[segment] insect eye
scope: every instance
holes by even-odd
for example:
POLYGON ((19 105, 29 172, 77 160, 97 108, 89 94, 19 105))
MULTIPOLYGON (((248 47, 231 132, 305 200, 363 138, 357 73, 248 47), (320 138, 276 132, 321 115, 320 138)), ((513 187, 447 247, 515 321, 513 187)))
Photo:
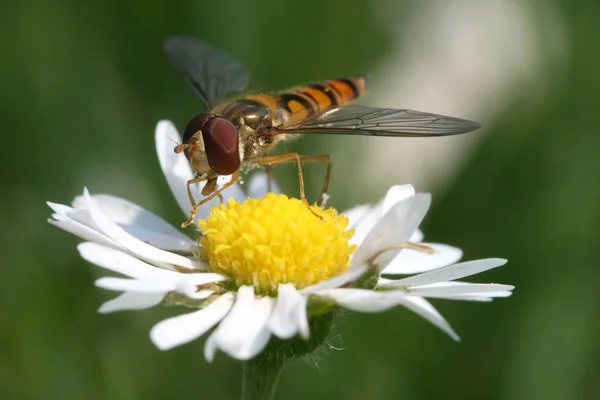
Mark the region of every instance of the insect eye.
POLYGON ((224 118, 215 116, 207 121, 202 128, 202 135, 204 143, 207 160, 211 169, 219 175, 230 175, 239 169, 240 165, 238 133, 237 129, 232 122, 224 118))
MULTIPOLYGON (((188 144, 193 135, 202 129, 205 123, 211 118, 215 116, 210 114, 204 113, 206 114, 200 114, 196 116, 189 122, 184 131, 182 140, 184 144, 188 144)), ((189 160, 189 153, 186 148, 185 155, 189 160)))

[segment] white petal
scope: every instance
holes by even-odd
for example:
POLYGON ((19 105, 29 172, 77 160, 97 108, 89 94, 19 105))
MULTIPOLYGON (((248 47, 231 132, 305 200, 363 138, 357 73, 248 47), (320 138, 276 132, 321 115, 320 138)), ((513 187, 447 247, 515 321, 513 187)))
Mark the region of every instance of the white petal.
POLYGON ((231 279, 223 275, 216 273, 208 273, 205 272, 201 273, 195 273, 177 274, 181 277, 186 279, 184 280, 195 286, 218 282, 231 279))
POLYGON ((57 214, 64 218, 58 218, 54 215, 52 216, 56 219, 61 220, 71 220, 75 221, 92 229, 97 230, 87 210, 83 210, 77 209, 64 205, 56 203, 48 202, 47 201, 47 205, 57 214))
POLYGON ((98 311, 100 313, 107 313, 124 310, 138 310, 152 307, 160 303, 164 297, 164 293, 149 293, 129 292, 125 292, 117 297, 102 304, 98 311))
POLYGON ((434 283, 450 281, 458 279, 475 274, 504 265, 508 260, 496 258, 490 258, 488 259, 476 260, 452 265, 406 278, 394 281, 386 285, 400 287, 398 286, 412 287, 421 286, 434 283))
POLYGON ((111 277, 104 277, 96 280, 95 282, 95 286, 109 290, 120 291, 144 293, 163 293, 163 295, 175 288, 172 283, 168 281, 161 282, 148 280, 127 279, 111 277))
POLYGON ((423 232, 419 229, 417 229, 410 238, 409 240, 412 242, 422 242, 424 238, 424 236, 423 232))
POLYGON ((220 274, 214 273, 195 273, 191 274, 178 274, 178 279, 176 282, 174 290, 191 298, 198 299, 202 299, 207 297, 213 292, 210 290, 198 290, 198 286, 221 281, 228 280, 229 278, 220 274))
MULTIPOLYGON (((98 231, 71 219, 64 219, 58 220, 48 219, 48 222, 60 228, 85 240, 100 243, 109 246, 116 247, 120 247, 117 243, 110 239, 106 236, 98 231)), ((62 218, 56 214, 57 218, 62 218)))
POLYGON ((122 251, 95 243, 89 242, 78 244, 77 248, 83 258, 88 261, 103 268, 126 275, 133 278, 153 278, 156 280, 173 278, 179 274, 171 271, 163 270, 142 261, 122 251))
POLYGON ((447 300, 473 301, 480 302, 491 302, 494 298, 503 297, 509 297, 513 292, 484 292, 486 293, 474 294, 467 294, 461 295, 445 296, 444 299, 447 300))
POLYGON ((183 293, 187 296, 193 299, 199 299, 197 300, 205 299, 211 296, 215 292, 212 290, 197 290, 197 288, 196 287, 196 291, 192 293, 183 293))
POLYGON ((333 300, 337 304, 346 308, 357 311, 370 313, 383 311, 392 308, 401 303, 401 299, 408 295, 398 290, 380 292, 366 289, 348 288, 338 288, 319 291, 316 295, 333 300))
POLYGON ((322 290, 337 288, 346 284, 354 281, 364 274, 368 269, 365 265, 353 267, 342 274, 317 283, 306 287, 298 291, 304 296, 318 292, 322 290))
MULTIPOLYGON (((264 197, 267 193, 268 185, 267 178, 267 174, 264 172, 258 172, 253 174, 247 186, 247 190, 249 198, 260 198, 264 197)), ((271 179, 271 192, 278 194, 282 192, 281 191, 275 179, 271 179)))
POLYGON ((366 210, 361 210, 359 205, 358 210, 351 210, 361 212, 359 219, 349 227, 356 229, 353 237, 350 241, 351 244, 361 244, 365 239, 369 233, 381 220, 388 211, 397 204, 407 199, 415 194, 414 188, 408 184, 406 185, 397 185, 390 188, 382 201, 366 210))
MULTIPOLYGON (((449 282, 445 282, 435 283, 410 289, 419 289, 433 290, 437 288, 441 288, 444 290, 449 287, 455 288, 460 293, 456 294, 451 294, 445 293, 442 298, 452 300, 483 301, 491 301, 497 297, 509 297, 512 293, 514 286, 510 285, 484 284, 465 282, 459 282, 451 281, 449 282), (475 284, 475 290, 470 290, 469 287, 474 287, 475 284)), ((394 280, 387 280, 387 282, 381 277, 378 283, 383 286, 390 282, 394 280)), ((420 296, 424 292, 416 291, 411 291, 409 294, 411 295, 418 292, 420 296)), ((437 296, 428 296, 431 297, 439 297, 437 296)))
POLYGON ((470 298, 477 297, 484 297, 492 299, 495 298, 501 298, 510 297, 512 294, 512 289, 511 291, 489 292, 485 292, 477 294, 466 294, 464 295, 450 296, 446 298, 451 299, 460 299, 467 298, 472 297, 470 298))
POLYGON ((349 240, 350 244, 356 245, 360 245, 365 239, 369 233, 380 221, 383 215, 382 212, 382 200, 376 205, 370 207, 364 211, 358 220, 352 227, 355 231, 354 236, 349 240))
POLYGON ((255 298, 253 286, 242 286, 238 291, 237 298, 230 312, 208 339, 205 345, 205 357, 210 362, 214 359, 214 355, 217 349, 220 349, 235 359, 246 360, 253 358, 265 347, 271 335, 267 324, 273 308, 274 300, 269 297, 255 298))
POLYGON ((97 229, 87 211, 75 209, 71 207, 57 203, 47 202, 47 204, 55 213, 51 215, 54 220, 47 221, 67 231, 83 238, 87 240, 94 241, 113 246, 120 247, 113 241, 97 229))
POLYGON ((382 215, 384 215, 394 206, 398 203, 407 199, 410 197, 415 195, 415 190, 413 186, 409 184, 405 184, 403 185, 396 185, 391 187, 388 191, 386 195, 383 200, 382 207, 382 215))
POLYGON ((460 260, 462 256, 462 250, 458 248, 443 244, 422 243, 432 248, 435 252, 434 254, 429 254, 420 251, 408 249, 402 250, 387 266, 382 272, 384 274, 411 274, 418 273, 450 265, 460 260))
POLYGON ((377 265, 383 268, 401 251, 394 249, 381 252, 392 247, 408 240, 418 227, 425 215, 429 207, 431 200, 430 195, 419 193, 395 204, 384 216, 380 221, 370 232, 357 250, 351 261, 351 265, 358 265, 369 262, 375 257, 373 264, 377 265))
MULTIPOLYGON (((360 222, 364 216, 368 214, 368 212, 372 209, 371 205, 366 204, 364 205, 360 205, 347 210, 342 213, 349 219, 348 229, 354 229, 360 222)), ((358 244, 357 242, 353 244, 358 244)))
POLYGON ((489 297, 487 293, 502 292, 502 293, 506 292, 510 293, 515 287, 511 285, 495 284, 482 284, 455 282, 448 282, 444 285, 430 285, 411 288, 409 294, 422 297, 426 297, 445 298, 449 296, 465 295, 474 294, 489 297))
POLYGON ((167 350, 186 343, 199 337, 205 333, 218 323, 231 309, 233 302, 234 294, 230 292, 224 294, 206 307, 198 311, 173 317, 162 321, 156 324, 150 331, 150 337, 153 343, 161 350, 167 350))
POLYGON ((269 321, 269 328, 273 334, 282 339, 288 339, 300 333, 301 338, 308 339, 309 335, 309 329, 306 311, 306 297, 299 294, 293 284, 281 284, 278 289, 278 295, 275 307, 269 321))
POLYGON ((460 341, 459 337, 449 324, 428 301, 422 298, 414 296, 408 296, 403 298, 401 304, 405 307, 416 313, 449 335, 456 341, 460 341))
MULTIPOLYGON (((103 215, 113 222, 117 224, 128 233, 140 240, 164 250, 178 251, 191 253, 197 247, 195 241, 188 237, 161 218, 137 205, 124 199, 109 195, 92 195, 94 203, 103 215)), ((73 202, 73 206, 80 209, 86 209, 87 207, 85 200, 82 196, 77 196, 73 202)))
MULTIPOLYGON (((181 143, 181 138, 175 126, 169 120, 163 120, 158 123, 155 132, 155 143, 160 165, 169 186, 179 206, 187 216, 191 207, 186 188, 187 181, 194 178, 190 164, 184 154, 175 154, 174 149, 176 145, 181 143)), ((194 193, 196 196, 200 193, 194 193)))
POLYGON ((459 340, 459 338, 442 316, 425 300, 419 297, 413 296, 409 296, 400 291, 385 291, 379 292, 363 289, 333 289, 325 291, 319 292, 318 295, 330 298, 343 307, 357 311, 366 312, 377 312, 389 309, 398 305, 402 305, 421 316, 438 327, 451 336, 454 340, 459 340))
POLYGON ((87 189, 84 189, 84 196, 86 200, 88 209, 95 224, 101 232, 140 258, 152 261, 181 266, 187 268, 196 269, 203 268, 202 264, 179 255, 162 250, 143 242, 124 231, 124 230, 104 216, 96 207, 87 189))

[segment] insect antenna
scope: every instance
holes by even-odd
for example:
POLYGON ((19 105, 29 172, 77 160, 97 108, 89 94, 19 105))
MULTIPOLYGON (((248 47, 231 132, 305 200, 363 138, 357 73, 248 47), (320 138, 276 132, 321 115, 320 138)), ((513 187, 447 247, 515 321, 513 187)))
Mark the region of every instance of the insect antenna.
POLYGON ((191 138, 188 142, 187 144, 178 144, 175 142, 173 142, 177 144, 176 147, 174 148, 174 152, 178 154, 187 149, 186 156, 191 159, 194 155, 196 151, 197 145, 198 140, 195 138, 191 138))

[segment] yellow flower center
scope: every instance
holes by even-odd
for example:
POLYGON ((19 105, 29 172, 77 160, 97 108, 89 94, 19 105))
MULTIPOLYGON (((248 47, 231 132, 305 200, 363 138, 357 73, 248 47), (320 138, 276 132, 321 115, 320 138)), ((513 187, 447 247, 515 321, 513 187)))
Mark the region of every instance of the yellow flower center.
POLYGON ((291 283, 299 289, 340 274, 347 269, 350 256, 357 247, 349 244, 349 239, 354 235, 354 230, 347 230, 348 220, 344 215, 340 215, 333 209, 323 209, 317 206, 311 206, 313 211, 323 219, 314 216, 302 201, 279 194, 269 193, 263 198, 248 199, 241 203, 230 198, 226 203, 213 207, 207 219, 198 221, 199 229, 203 232, 200 239, 203 255, 207 260, 211 271, 220 273, 232 278, 237 286, 246 285, 253 285, 257 291, 267 294, 275 294, 280 283, 291 283))

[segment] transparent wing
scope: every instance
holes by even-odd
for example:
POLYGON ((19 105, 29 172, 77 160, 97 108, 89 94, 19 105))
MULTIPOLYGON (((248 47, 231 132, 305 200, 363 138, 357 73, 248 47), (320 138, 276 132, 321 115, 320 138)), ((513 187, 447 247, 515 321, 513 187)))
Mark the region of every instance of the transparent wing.
POLYGON ((315 133, 322 134, 339 134, 385 136, 422 137, 441 136, 465 133, 481 128, 478 123, 462 119, 411 110, 402 110, 352 105, 330 110, 312 119, 288 126, 275 127, 273 134, 292 134, 296 133, 311 134, 315 133))
POLYGON ((177 72, 182 75, 188 84, 208 109, 212 108, 229 93, 241 91, 247 86, 250 78, 249 73, 241 63, 226 53, 211 47, 192 38, 177 36, 168 39, 164 45, 164 51, 167 59, 177 72))

